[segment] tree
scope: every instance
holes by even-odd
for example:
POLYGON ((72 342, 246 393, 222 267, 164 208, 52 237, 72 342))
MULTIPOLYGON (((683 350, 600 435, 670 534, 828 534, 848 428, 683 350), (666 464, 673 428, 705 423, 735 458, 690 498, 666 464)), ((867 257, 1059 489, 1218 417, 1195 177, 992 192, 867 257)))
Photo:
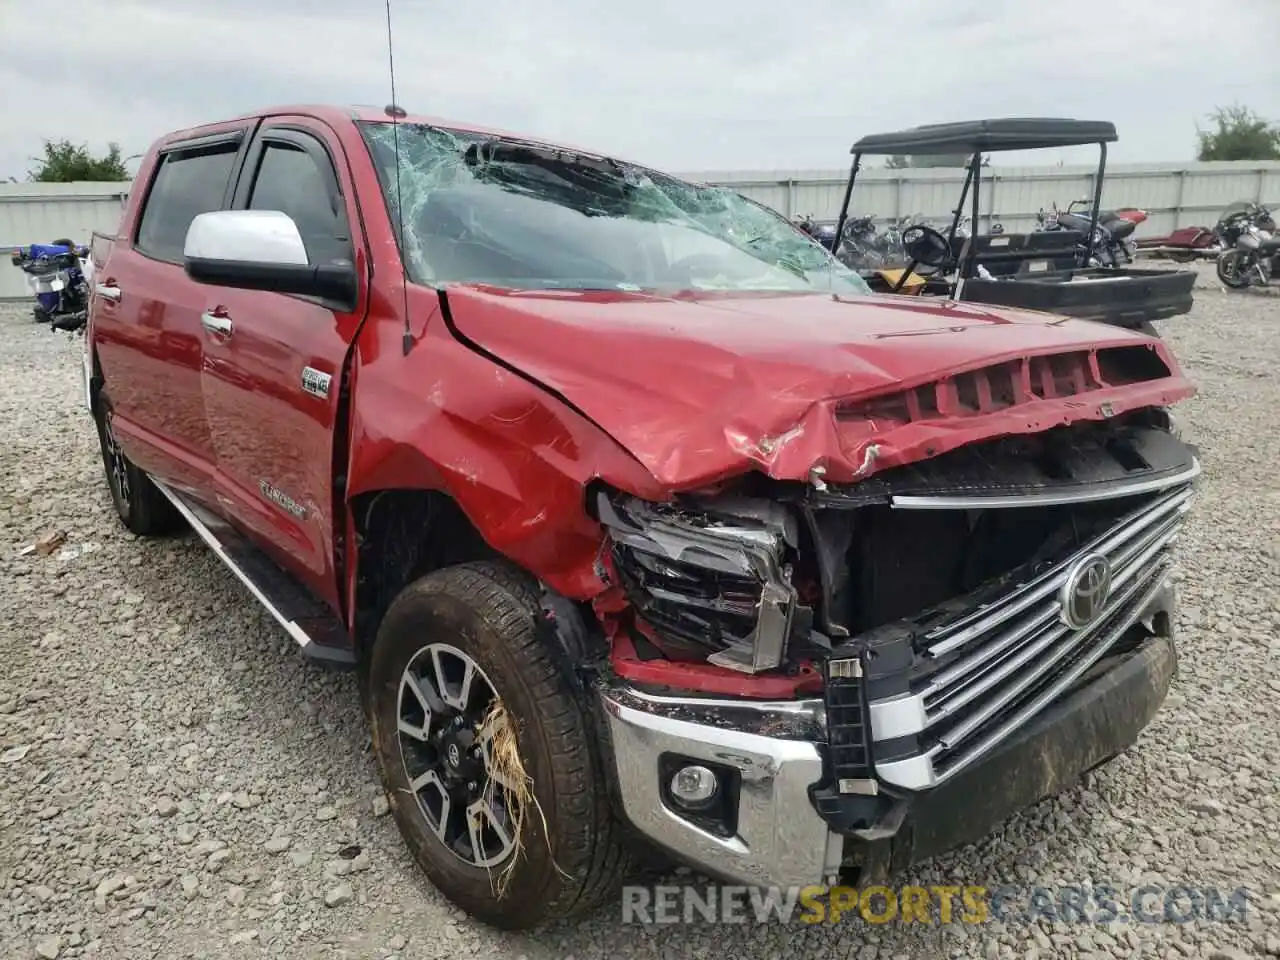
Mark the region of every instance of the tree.
POLYGON ((907 168, 911 165, 910 160, 906 155, 890 155, 884 164, 887 169, 903 169, 907 168))
POLYGON ((1238 104, 1228 107, 1218 107, 1209 117, 1215 128, 1207 131, 1197 128, 1198 159, 1202 161, 1260 160, 1280 160, 1280 128, 1261 117, 1248 108, 1238 104))
POLYGON ((85 144, 77 145, 66 139, 56 141, 44 140, 43 157, 32 159, 38 166, 28 171, 29 180, 37 182, 61 182, 84 181, 113 182, 128 181, 130 177, 124 165, 119 144, 113 142, 109 144, 106 156, 94 157, 85 144))

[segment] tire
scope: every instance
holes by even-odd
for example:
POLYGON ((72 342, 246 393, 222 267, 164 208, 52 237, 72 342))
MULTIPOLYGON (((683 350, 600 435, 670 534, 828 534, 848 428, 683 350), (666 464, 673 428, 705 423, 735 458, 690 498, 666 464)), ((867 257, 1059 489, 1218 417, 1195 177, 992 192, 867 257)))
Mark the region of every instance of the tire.
MULTIPOLYGON (((590 707, 571 682, 559 651, 539 634, 539 597, 530 578, 515 568, 493 563, 469 563, 436 571, 408 585, 392 603, 377 632, 365 677, 374 751, 390 808, 410 852, 436 888, 468 914, 501 929, 521 930, 585 913, 613 894, 631 865, 629 841, 609 804, 607 773, 596 745, 590 707), (442 798, 452 790, 449 812, 461 804, 466 811, 490 787, 465 782, 477 774, 475 765, 459 779, 457 757, 433 729, 470 737, 478 704, 487 701, 489 690, 502 701, 514 723, 519 754, 538 805, 528 804, 514 853, 481 867, 476 862, 492 855, 484 843, 451 831, 442 798), (439 665, 426 677, 421 666, 437 655, 457 671, 456 652, 476 666, 469 711, 450 721, 447 708, 422 720, 420 685, 432 686, 432 698, 447 688, 439 665), (438 769, 437 781, 416 793, 411 785, 438 769), (411 738, 400 731, 402 717, 409 716, 419 733, 411 738), (412 667, 416 679, 412 691, 404 677, 412 667)), ((463 762, 480 763, 478 776, 492 785, 488 767, 463 745, 463 762)), ((499 788, 502 799, 507 813, 510 795, 499 788)))
POLYGON ((1167 256, 1176 263, 1182 264, 1191 263, 1197 259, 1197 254, 1189 251, 1171 251, 1167 256))
POLYGON ((116 514, 124 526, 136 535, 146 537, 159 536, 174 532, 182 526, 182 519, 174 507, 155 486, 147 475, 138 468, 123 454, 115 440, 111 425, 112 410, 109 399, 100 391, 96 408, 95 418, 106 480, 116 514))
POLYGON ((1240 270, 1240 261, 1242 257, 1238 251, 1226 251, 1216 259, 1216 271, 1219 281, 1225 286, 1232 289, 1245 289, 1249 284, 1247 276, 1242 276, 1240 270))

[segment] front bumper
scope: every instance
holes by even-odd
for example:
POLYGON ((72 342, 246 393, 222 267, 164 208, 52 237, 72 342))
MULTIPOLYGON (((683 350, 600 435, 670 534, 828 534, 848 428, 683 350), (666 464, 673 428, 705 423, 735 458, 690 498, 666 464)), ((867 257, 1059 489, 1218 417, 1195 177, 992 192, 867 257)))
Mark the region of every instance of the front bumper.
POLYGON ((939 788, 918 796, 894 839, 890 869, 896 869, 980 839, 1011 814, 1065 789, 1085 773, 1129 748, 1158 711, 1176 670, 1176 650, 1171 637, 1153 636, 1132 652, 1119 656, 1107 669, 1032 720, 1006 746, 939 788))
MULTIPOLYGON (((738 882, 764 886, 802 886, 822 882, 837 875, 843 850, 842 838, 832 832, 808 799, 809 787, 823 778, 823 759, 819 743, 712 725, 685 718, 706 718, 706 701, 651 696, 620 684, 604 689, 601 694, 623 813, 633 826, 653 843, 706 872, 738 882), (665 800, 660 767, 668 754, 735 769, 740 779, 735 834, 722 837, 682 817, 665 800)), ((778 704, 760 704, 737 711, 755 713, 741 726, 786 727, 798 734, 820 729, 821 700, 778 704)))
MULTIPOLYGON (((1153 634, 1131 651, 1106 658, 1083 682, 1051 704, 976 765, 936 788, 916 793, 879 791, 883 814, 869 829, 835 831, 811 801, 811 789, 830 781, 821 701, 732 706, 733 719, 718 714, 713 701, 657 697, 623 685, 603 686, 601 696, 624 816, 649 840, 697 868, 735 882, 761 886, 797 887, 835 882, 843 867, 860 871, 859 881, 884 877, 921 860, 978 839, 1010 815, 1065 788, 1089 770, 1131 746, 1162 704, 1177 666, 1173 637, 1153 634), (667 802, 660 770, 667 755, 711 762, 736 770, 741 779, 734 835, 721 837, 689 821, 667 802)), ((1159 618, 1168 633, 1171 617, 1159 618)))

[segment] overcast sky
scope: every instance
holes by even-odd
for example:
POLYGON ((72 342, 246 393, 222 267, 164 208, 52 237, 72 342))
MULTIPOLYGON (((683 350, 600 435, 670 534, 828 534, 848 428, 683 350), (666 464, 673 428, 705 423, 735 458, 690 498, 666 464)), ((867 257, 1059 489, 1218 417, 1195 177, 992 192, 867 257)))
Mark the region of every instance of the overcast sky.
MULTIPOLYGON (((1114 120, 1121 138, 1111 157, 1119 162, 1193 159, 1196 126, 1215 105, 1239 101, 1280 120, 1280 0, 759 0, 645 0, 639 4, 578 0, 392 1, 399 101, 414 112, 540 135, 676 171, 840 167, 856 136, 923 123, 1014 114, 1114 120)), ((0 0, 0 84, 5 104, 0 129, 0 179, 23 178, 43 138, 70 138, 98 148, 115 139, 126 154, 139 153, 162 132, 281 103, 318 102, 384 104, 390 99, 383 0, 81 0, 44 9, 16 0, 0 0)))

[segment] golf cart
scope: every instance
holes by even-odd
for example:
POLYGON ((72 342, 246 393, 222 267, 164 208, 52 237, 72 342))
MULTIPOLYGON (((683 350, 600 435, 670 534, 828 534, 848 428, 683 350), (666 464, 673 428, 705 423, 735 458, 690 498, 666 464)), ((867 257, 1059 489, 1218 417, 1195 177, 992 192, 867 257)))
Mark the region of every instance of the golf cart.
POLYGON ((908 227, 902 235, 908 262, 904 270, 866 272, 863 278, 878 292, 944 296, 950 299, 1051 312, 1156 333, 1150 322, 1191 311, 1195 273, 1123 267, 1081 267, 1090 260, 1096 235, 1108 144, 1119 139, 1111 122, 1014 118, 927 125, 898 132, 863 137, 852 146, 853 161, 837 226, 837 236, 842 236, 863 156, 968 154, 966 179, 947 234, 921 223, 908 227), (1023 232, 979 233, 983 153, 1085 145, 1098 144, 1100 156, 1088 229, 1023 232), (957 231, 970 193, 972 236, 961 236, 957 231))

